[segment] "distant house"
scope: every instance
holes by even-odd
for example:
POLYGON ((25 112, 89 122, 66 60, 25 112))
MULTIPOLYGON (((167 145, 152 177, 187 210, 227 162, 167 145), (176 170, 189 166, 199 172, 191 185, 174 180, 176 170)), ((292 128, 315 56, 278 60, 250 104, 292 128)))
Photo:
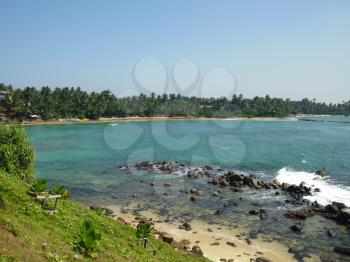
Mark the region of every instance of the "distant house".
POLYGON ((28 119, 32 120, 36 120, 41 118, 40 115, 34 114, 30 114, 32 115, 28 115, 28 119))

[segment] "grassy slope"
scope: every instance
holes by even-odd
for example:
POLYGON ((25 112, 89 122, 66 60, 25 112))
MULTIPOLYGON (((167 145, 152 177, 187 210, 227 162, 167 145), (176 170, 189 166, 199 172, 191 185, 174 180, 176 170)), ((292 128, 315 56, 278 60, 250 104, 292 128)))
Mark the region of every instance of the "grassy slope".
MULTIPOLYGON (((168 245, 155 239, 153 240, 159 252, 154 256, 148 251, 139 246, 135 234, 135 230, 131 227, 117 222, 108 217, 98 214, 79 203, 68 200, 59 202, 59 210, 57 214, 52 216, 47 214, 42 211, 39 204, 35 202, 33 198, 27 195, 28 187, 25 183, 14 177, 6 174, 0 171, 0 196, 4 199, 6 206, 6 210, 0 210, 0 262, 7 261, 72 261, 76 253, 73 249, 73 243, 82 221, 87 219, 92 220, 99 233, 103 234, 96 261, 205 261, 204 259, 191 256, 184 253, 177 252, 168 245), (45 251, 42 246, 44 242, 49 243, 45 251)), ((89 260, 87 257, 82 259, 89 260)))

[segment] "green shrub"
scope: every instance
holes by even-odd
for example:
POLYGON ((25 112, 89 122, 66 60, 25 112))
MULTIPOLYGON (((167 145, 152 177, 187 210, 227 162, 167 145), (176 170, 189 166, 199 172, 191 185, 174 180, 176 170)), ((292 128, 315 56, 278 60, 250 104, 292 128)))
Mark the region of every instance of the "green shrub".
POLYGON ((31 143, 25 132, 24 128, 19 126, 0 126, 0 169, 3 169, 4 171, 16 176, 27 182, 32 182, 34 178, 34 164, 35 156, 33 148, 31 143))
POLYGON ((52 193, 57 194, 62 196, 62 199, 68 199, 70 197, 70 193, 62 184, 61 186, 57 186, 52 189, 52 193))
POLYGON ((73 244, 75 244, 75 249, 87 256, 91 256, 91 252, 97 251, 98 247, 98 242, 101 238, 101 235, 96 231, 92 222, 90 221, 84 221, 81 226, 80 232, 77 237, 77 241, 73 244))
POLYGON ((45 179, 36 178, 35 182, 32 185, 30 189, 33 192, 45 192, 47 189, 47 180, 45 179))
POLYGON ((141 221, 138 225, 137 227, 136 236, 139 240, 143 240, 143 244, 146 249, 147 241, 145 239, 149 237, 153 230, 153 228, 149 222, 145 221, 141 221))

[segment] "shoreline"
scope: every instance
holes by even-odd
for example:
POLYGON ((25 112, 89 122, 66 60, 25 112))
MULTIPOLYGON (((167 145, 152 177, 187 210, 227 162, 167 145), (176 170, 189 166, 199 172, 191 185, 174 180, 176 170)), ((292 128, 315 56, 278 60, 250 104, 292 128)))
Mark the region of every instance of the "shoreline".
POLYGON ((135 214, 132 207, 128 207, 128 210, 117 205, 107 206, 107 208, 113 211, 114 220, 120 220, 124 221, 131 226, 136 228, 140 217, 150 219, 154 222, 155 236, 159 238, 158 232, 165 232, 171 235, 177 243, 184 240, 191 242, 188 246, 189 250, 195 245, 199 246, 203 252, 204 257, 212 261, 218 261, 234 259, 234 261, 249 262, 256 258, 261 257, 274 261, 284 261, 286 262, 295 261, 292 254, 288 252, 288 247, 281 244, 276 241, 269 242, 259 239, 247 240, 243 228, 234 229, 225 227, 218 224, 209 224, 200 220, 193 220, 190 222, 192 229, 188 231, 178 228, 180 221, 163 221, 163 218, 150 211, 145 211, 135 214))
POLYGON ((164 117, 161 116, 157 117, 121 117, 101 118, 97 120, 81 119, 77 119, 73 118, 69 119, 47 120, 49 121, 39 120, 25 121, 17 124, 28 126, 45 125, 52 125, 75 124, 83 124, 106 123, 113 123, 116 121, 126 122, 133 121, 131 122, 153 121, 166 121, 187 120, 185 121, 194 120, 202 120, 206 121, 211 120, 216 120, 239 121, 297 121, 299 117, 287 117, 283 118, 273 117, 251 117, 253 118, 245 117, 235 117, 221 118, 213 117, 215 118, 197 117, 164 117))

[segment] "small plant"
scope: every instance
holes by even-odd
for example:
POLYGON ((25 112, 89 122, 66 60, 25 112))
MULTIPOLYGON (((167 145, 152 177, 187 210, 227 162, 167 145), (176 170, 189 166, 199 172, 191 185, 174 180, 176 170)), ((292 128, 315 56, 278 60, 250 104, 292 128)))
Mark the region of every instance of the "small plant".
POLYGON ((75 249, 86 256, 88 256, 92 257, 92 252, 96 251, 98 247, 98 242, 101 238, 101 235, 96 231, 92 222, 90 221, 84 221, 81 226, 80 233, 78 234, 77 241, 73 244, 75 244, 75 249))
POLYGON ((57 186, 53 188, 52 193, 56 194, 61 195, 62 199, 68 199, 70 197, 70 193, 62 184, 61 186, 57 186))
POLYGON ((138 225, 137 227, 136 236, 138 239, 143 241, 144 248, 146 248, 147 242, 146 238, 147 239, 149 237, 153 230, 153 228, 149 222, 145 221, 141 221, 138 225))
POLYGON ((36 193, 45 192, 47 189, 47 181, 48 180, 44 179, 37 178, 33 184, 30 189, 31 189, 32 192, 36 193))

